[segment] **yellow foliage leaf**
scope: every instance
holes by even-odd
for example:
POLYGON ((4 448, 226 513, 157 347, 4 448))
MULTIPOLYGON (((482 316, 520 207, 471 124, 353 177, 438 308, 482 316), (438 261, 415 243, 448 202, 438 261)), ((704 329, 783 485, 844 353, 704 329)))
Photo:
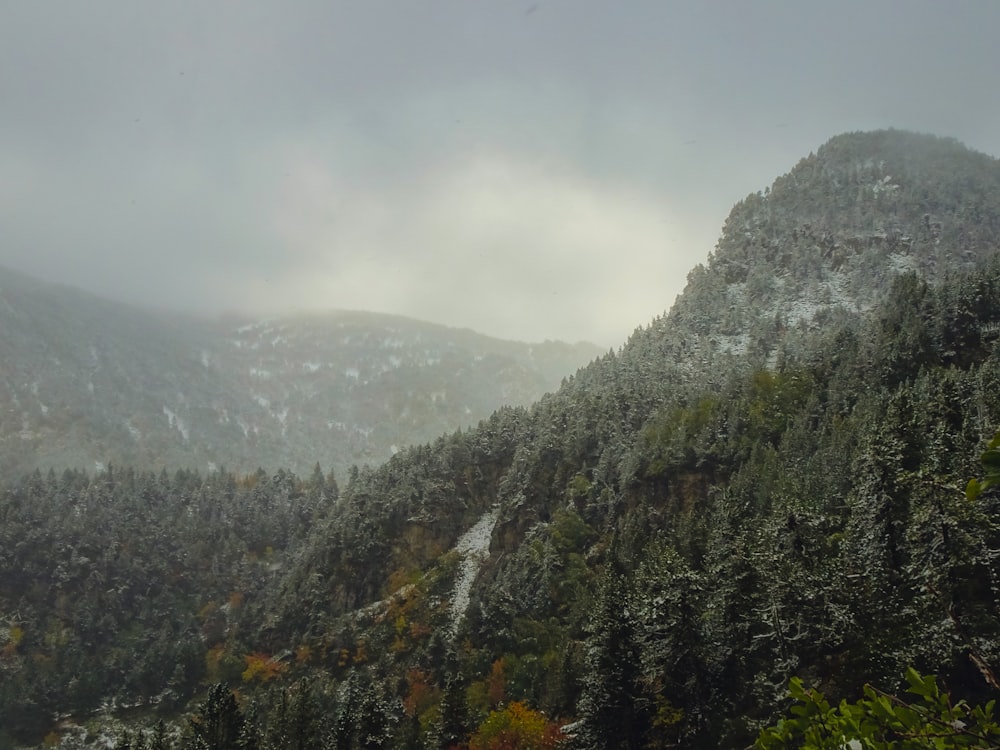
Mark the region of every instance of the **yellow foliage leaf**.
POLYGON ((250 682, 256 679, 262 683, 265 683, 287 671, 287 665, 275 660, 269 655, 260 652, 256 652, 243 657, 247 666, 241 676, 244 682, 250 682))

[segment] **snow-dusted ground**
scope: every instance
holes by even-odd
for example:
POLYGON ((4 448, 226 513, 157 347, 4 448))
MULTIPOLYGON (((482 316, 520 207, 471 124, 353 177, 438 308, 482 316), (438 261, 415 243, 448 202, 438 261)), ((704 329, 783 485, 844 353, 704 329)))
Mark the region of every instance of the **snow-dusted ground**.
MULTIPOLYGON (((451 599, 451 634, 456 634, 459 625, 469 606, 472 584, 483 562, 487 558, 492 533, 499 516, 499 509, 495 508, 484 513, 476 523, 458 539, 453 549, 462 556, 451 599)), ((392 601, 403 601, 414 588, 414 584, 406 584, 385 599, 374 602, 359 609, 354 612, 354 619, 372 617, 379 613, 384 613, 392 601)))
POLYGON ((488 511, 464 534, 456 542, 455 551, 463 555, 451 600, 452 619, 451 624, 452 634, 457 633, 458 627, 468 608, 472 584, 483 562, 488 554, 491 537, 499 515, 499 510, 495 508, 488 511))
POLYGON ((411 591, 415 588, 414 584, 406 584, 394 592, 385 599, 374 602, 359 609, 354 612, 353 616, 355 620, 374 617, 377 614, 384 614, 388 609, 391 602, 395 601, 400 602, 404 601, 411 591))
POLYGON ((747 352, 749 346, 750 338, 749 334, 743 333, 742 334, 726 336, 727 335, 721 335, 711 338, 718 352, 737 356, 741 356, 747 352))
POLYGON ((188 428, 180 417, 165 405, 162 407, 163 413, 167 418, 169 425, 178 430, 185 441, 188 441, 190 436, 188 428))

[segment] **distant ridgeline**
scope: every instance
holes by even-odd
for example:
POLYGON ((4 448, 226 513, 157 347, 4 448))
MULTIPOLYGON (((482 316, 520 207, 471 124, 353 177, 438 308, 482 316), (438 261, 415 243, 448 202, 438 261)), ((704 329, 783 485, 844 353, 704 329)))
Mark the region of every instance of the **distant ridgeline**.
MULTIPOLYGON (((0 507, 0 721, 2 742, 93 742, 101 728, 124 743, 160 747, 291 747, 552 748, 745 747, 786 712, 790 679, 802 706, 820 711, 822 695, 855 702, 865 712, 910 685, 933 707, 943 702, 934 684, 973 704, 994 699, 1000 671, 1000 496, 995 488, 964 492, 1000 422, 1000 164, 948 140, 886 130, 835 137, 771 187, 735 206, 710 262, 695 269, 674 308, 530 407, 501 407, 474 429, 400 451, 384 464, 334 479, 317 468, 305 479, 284 471, 243 476, 114 471, 36 475, 3 495, 0 507)), ((762 747, 782 746, 795 721, 761 736, 762 747)), ((852 718, 838 714, 830 726, 848 727, 852 718)))
POLYGON ((0 485, 36 468, 97 470, 114 465, 153 470, 182 468, 207 472, 225 469, 247 475, 259 467, 309 472, 316 462, 343 475, 353 465, 381 463, 402 447, 471 426, 502 405, 525 405, 559 386, 561 379, 601 353, 593 345, 551 342, 529 345, 394 316, 347 312, 295 316, 264 321, 207 321, 151 313, 105 301, 72 289, 45 284, 0 267, 0 485))

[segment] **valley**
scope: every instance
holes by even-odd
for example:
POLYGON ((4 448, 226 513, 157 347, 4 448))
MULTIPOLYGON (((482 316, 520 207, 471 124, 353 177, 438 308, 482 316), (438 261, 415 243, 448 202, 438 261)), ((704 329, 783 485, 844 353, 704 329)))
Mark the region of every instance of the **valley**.
MULTIPOLYGON (((133 331, 126 369, 109 328, 82 323, 78 335, 51 312, 61 345, 27 334, 14 342, 38 359, 5 361, 8 405, 54 419, 70 407, 49 389, 108 395, 123 438, 157 423, 174 446, 192 445, 166 465, 127 452, 94 472, 91 455, 58 470, 56 452, 0 495, 0 747, 36 745, 143 747, 536 748, 748 747, 787 714, 793 678, 838 702, 861 699, 866 686, 903 697, 909 668, 935 677, 954 700, 982 705, 995 697, 1000 666, 1000 498, 995 487, 966 492, 970 480, 996 468, 985 448, 1000 424, 1000 162, 950 139, 884 129, 836 135, 764 189, 735 205, 707 262, 693 269, 676 303, 608 354, 555 344, 488 351, 472 333, 435 332, 414 323, 365 315, 366 334, 357 320, 242 322, 173 349, 170 368, 155 364, 166 345, 133 331), (352 410, 368 400, 387 405, 388 423, 371 420, 371 453, 317 454, 315 435, 363 422, 352 410), (494 403, 470 430, 442 424, 436 410, 479 407, 494 403), (265 449, 244 463, 209 452, 228 442, 245 451, 253 434, 265 449), (475 398, 455 373, 473 372, 498 390, 475 398), (52 357, 81 365, 31 387, 52 357), (411 418, 436 434, 404 440, 401 426, 411 418), (245 469, 261 456, 276 457, 266 470, 245 469), (566 359, 594 357, 584 368, 566 359)), ((56 444, 76 420, 22 427, 56 444)), ((173 322, 160 341, 179 341, 173 322)))

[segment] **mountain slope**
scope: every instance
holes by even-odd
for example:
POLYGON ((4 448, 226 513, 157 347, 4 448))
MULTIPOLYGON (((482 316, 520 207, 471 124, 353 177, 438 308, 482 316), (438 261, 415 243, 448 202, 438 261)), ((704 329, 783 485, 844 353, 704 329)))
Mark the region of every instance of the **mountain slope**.
MULTIPOLYGON (((965 272, 995 258, 1000 242, 1000 203, 989 201, 1000 182, 999 162, 942 139, 892 131, 836 137, 762 196, 752 196, 735 207, 709 266, 693 271, 689 286, 668 315, 635 334, 619 354, 598 360, 529 411, 500 411, 465 440, 442 440, 429 451, 407 452, 346 488, 343 514, 322 527, 277 594, 283 638, 341 631, 339 615, 381 596, 391 581, 436 569, 432 550, 447 549, 495 504, 498 508, 489 557, 474 585, 461 636, 471 650, 452 675, 472 689, 489 681, 485 666, 506 662, 508 694, 561 716, 620 717, 654 728, 645 707, 678 708, 684 722, 657 730, 662 741, 679 732, 689 746, 740 743, 778 705, 788 677, 803 672, 843 692, 865 679, 892 680, 908 662, 950 671, 957 685, 982 690, 961 649, 978 655, 998 630, 997 613, 979 591, 964 607, 980 629, 975 637, 939 629, 942 605, 912 581, 925 559, 916 540, 932 532, 927 513, 961 529, 966 543, 989 545, 994 532, 947 501, 973 470, 971 459, 1000 417, 997 362, 989 332, 1000 320, 997 271, 965 272), (636 620, 619 624, 636 640, 616 655, 595 651, 618 625, 589 618, 615 590, 628 599, 608 611, 634 612, 636 620), (637 663, 621 706, 595 704, 629 648, 637 663), (908 607, 921 614, 905 629, 894 628, 898 612, 908 607), (873 185, 900 185, 897 197, 884 202, 873 185), (750 275, 763 274, 769 289, 749 295, 750 275), (946 282, 938 291, 919 277, 946 282), (548 682, 557 661, 560 684, 548 682)), ((417 639, 397 662, 431 668, 430 643, 417 639)), ((618 732, 608 726, 580 738, 584 746, 601 747, 618 732)), ((954 556, 939 560, 944 579, 960 575, 954 556)), ((374 622, 359 638, 373 643, 388 636, 374 622)), ((978 556, 978 575, 995 575, 994 564, 978 556)), ((985 499, 976 514, 992 514, 994 499, 985 499)), ((444 627, 431 616, 424 628, 444 627)))
POLYGON ((209 469, 225 466, 240 472, 283 466, 304 472, 317 462, 340 473, 351 465, 382 462, 398 449, 474 423, 501 404, 529 404, 596 353, 594 347, 548 342, 531 346, 391 316, 347 312, 260 321, 206 321, 158 315, 112 303, 69 289, 54 287, 0 268, 0 470, 9 477, 39 467, 92 469, 110 465, 209 469))
MULTIPOLYGON (((148 638, 147 658, 128 689, 108 665, 122 665, 138 636, 123 623, 111 622, 88 595, 133 597, 143 611, 175 612, 169 625, 191 652, 168 686, 175 704, 216 680, 240 685, 256 736, 280 746, 294 704, 303 741, 403 747, 487 746, 497 727, 534 729, 539 747, 563 723, 572 747, 744 747, 784 710, 787 681, 796 674, 834 696, 851 696, 867 680, 892 693, 906 664, 941 675, 958 698, 989 699, 1000 670, 998 492, 967 498, 962 491, 985 441, 1000 424, 1000 262, 1000 205, 980 198, 1000 177, 997 161, 941 139, 891 131, 836 137, 763 194, 737 204, 709 265, 693 272, 687 289, 668 314, 635 333, 621 351, 601 357, 530 408, 502 407, 475 429, 401 451, 378 468, 360 470, 337 493, 320 475, 303 482, 284 474, 249 481, 176 479, 161 499, 125 518, 106 512, 107 526, 154 528, 140 513, 192 514, 204 524, 185 522, 176 542, 200 554, 143 560, 127 548, 100 544, 105 524, 87 527, 87 512, 37 517, 38 496, 55 505, 85 493, 109 509, 155 493, 132 490, 127 476, 37 480, 3 497, 1 609, 24 618, 2 644, 8 712, 66 697, 77 712, 113 696, 156 705, 158 665, 172 658, 171 640, 148 638), (840 259, 801 228, 822 221, 832 236, 850 238, 882 221, 920 221, 930 213, 926 237, 904 224, 909 250, 878 241, 840 259), (859 158, 892 165, 902 197, 885 209, 865 186, 882 171, 851 183, 859 158), (100 559, 122 578, 109 587, 88 577, 85 561, 107 547, 122 551, 100 559), (66 600, 81 601, 80 628, 106 644, 108 659, 79 639, 66 600), (768 293, 750 298, 746 285, 759 267, 776 274, 768 293), (77 665, 93 684, 53 679, 52 664, 77 665), (170 585, 149 587, 148 570, 176 571, 170 585), (37 586, 17 586, 22 557, 32 565, 37 586), (28 536, 55 552, 50 560, 15 542, 28 536), (757 236, 752 226, 768 212, 780 220, 757 236), (961 242, 975 237, 974 256, 965 256, 961 242)), ((171 480, 146 476, 139 482, 168 488, 171 480)))
POLYGON ((908 270, 934 281, 949 273, 971 270, 995 253, 1000 227, 1000 170, 996 159, 971 151, 955 141, 897 130, 845 134, 831 139, 761 193, 751 194, 732 209, 709 263, 692 271, 688 288, 671 311, 671 325, 685 333, 713 338, 716 349, 768 353, 780 331, 819 324, 842 313, 869 309, 885 295, 893 277, 908 270))

